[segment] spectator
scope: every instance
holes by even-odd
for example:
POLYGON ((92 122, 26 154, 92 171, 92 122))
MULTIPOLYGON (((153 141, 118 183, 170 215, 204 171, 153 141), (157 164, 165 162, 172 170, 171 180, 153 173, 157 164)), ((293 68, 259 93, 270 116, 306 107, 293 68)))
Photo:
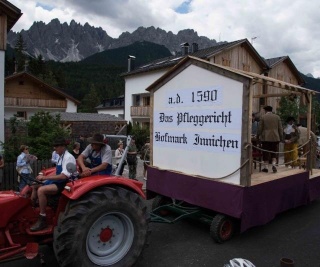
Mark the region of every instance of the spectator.
POLYGON ((297 158, 298 160, 298 149, 299 131, 296 125, 294 125, 295 119, 292 117, 288 117, 286 121, 287 123, 285 128, 284 129, 284 158, 285 166, 287 167, 291 166, 293 168, 298 165, 297 158))
POLYGON ((129 178, 132 179, 137 180, 136 178, 137 160, 137 148, 135 144, 135 137, 131 137, 131 139, 128 150, 127 155, 127 162, 129 166, 129 178))
POLYGON ((4 163, 4 159, 2 155, 0 153, 0 188, 3 181, 3 175, 4 163))
POLYGON ((52 161, 52 166, 55 167, 59 159, 59 155, 57 154, 55 150, 52 152, 51 163, 52 161))
POLYGON ((121 176, 123 172, 124 168, 125 164, 126 166, 126 162, 125 159, 120 167, 119 166, 123 153, 124 153, 123 144, 124 143, 120 140, 118 144, 118 147, 115 152, 115 157, 116 161, 117 169, 120 168, 120 170, 119 175, 121 176))
POLYGON ((147 169, 150 164, 150 138, 147 138, 146 142, 142 148, 141 151, 141 158, 143 161, 144 166, 143 173, 143 179, 146 180, 147 180, 147 169))
POLYGON ((16 169, 19 175, 18 177, 19 187, 20 192, 27 184, 32 176, 31 176, 33 171, 30 165, 30 163, 34 163, 32 162, 37 159, 35 156, 29 154, 29 147, 25 145, 20 145, 20 150, 21 154, 17 157, 17 160, 16 169))
POLYGON ((80 145, 80 150, 79 148, 80 152, 79 151, 80 155, 85 149, 87 147, 87 143, 86 138, 82 135, 80 135, 78 140, 77 141, 80 145))
POLYGON ((251 134, 256 136, 258 132, 258 128, 259 124, 258 119, 255 113, 252 113, 252 130, 251 134))
POLYGON ((267 151, 263 151, 264 168, 261 170, 264 172, 268 172, 268 166, 270 158, 271 157, 272 166, 272 170, 274 173, 277 172, 276 164, 277 162, 277 158, 278 146, 279 142, 283 139, 283 130, 280 117, 277 115, 272 113, 272 107, 267 105, 264 109, 266 113, 261 118, 259 123, 258 134, 258 138, 260 138, 262 144, 262 148, 267 151))
POLYGON ((298 129, 300 134, 298 141, 298 146, 301 147, 302 147, 303 155, 305 156, 310 149, 308 148, 311 148, 311 164, 312 168, 316 168, 317 148, 317 138, 315 134, 311 131, 310 132, 310 138, 308 136, 307 132, 308 132, 307 128, 302 126, 301 124, 297 124, 298 129), (307 143, 309 140, 310 139, 310 143, 307 143))
POLYGON ((75 158, 67 151, 67 141, 63 138, 58 138, 54 141, 53 145, 56 152, 59 156, 58 161, 56 165, 56 171, 54 175, 44 176, 40 173, 36 178, 40 181, 45 181, 43 185, 39 185, 33 186, 33 189, 31 199, 34 204, 35 201, 38 196, 39 202, 40 212, 38 220, 30 229, 32 232, 41 230, 47 227, 46 218, 47 195, 55 195, 62 192, 69 178, 72 174, 68 172, 67 167, 66 167, 68 163, 76 164, 75 158))
POLYGON ((84 177, 96 174, 106 174, 110 175, 112 171, 112 151, 109 145, 104 142, 104 138, 102 134, 97 133, 92 137, 88 139, 89 144, 86 148, 79 156, 77 159, 77 162, 82 171, 81 177, 84 177), (86 166, 85 161, 88 157, 90 160, 89 166, 86 166))
POLYGON ((76 160, 80 154, 80 143, 76 142, 73 144, 73 151, 72 149, 71 153, 75 158, 76 160))

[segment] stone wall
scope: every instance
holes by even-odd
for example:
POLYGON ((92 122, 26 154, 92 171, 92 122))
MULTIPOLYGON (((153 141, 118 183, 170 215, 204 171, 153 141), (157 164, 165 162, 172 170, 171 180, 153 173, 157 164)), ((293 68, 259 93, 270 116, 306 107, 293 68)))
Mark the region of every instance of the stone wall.
MULTIPOLYGON (((73 138, 77 138, 81 135, 85 137, 89 137, 96 133, 111 135, 119 134, 120 135, 127 135, 127 129, 126 124, 122 121, 76 121, 70 122, 64 121, 63 126, 70 130, 71 136, 73 138)), ((25 122, 21 121, 21 122, 17 128, 17 133, 23 136, 27 136, 27 130, 25 122)), ((10 121, 5 120, 5 140, 8 140, 12 134, 11 132, 10 121)))

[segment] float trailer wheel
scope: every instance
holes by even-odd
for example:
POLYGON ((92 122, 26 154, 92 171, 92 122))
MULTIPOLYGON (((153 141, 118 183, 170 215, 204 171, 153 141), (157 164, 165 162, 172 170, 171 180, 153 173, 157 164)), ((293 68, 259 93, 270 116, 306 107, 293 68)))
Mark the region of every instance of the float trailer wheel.
POLYGON ((219 214, 217 214, 213 219, 210 228, 210 235, 214 240, 214 241, 218 243, 222 243, 232 238, 234 231, 235 226, 234 221, 233 219, 225 215, 219 214))

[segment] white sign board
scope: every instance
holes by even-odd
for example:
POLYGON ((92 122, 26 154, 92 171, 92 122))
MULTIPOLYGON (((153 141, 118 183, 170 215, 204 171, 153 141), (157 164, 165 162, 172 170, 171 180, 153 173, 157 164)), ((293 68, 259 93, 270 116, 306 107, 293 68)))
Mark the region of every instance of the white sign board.
POLYGON ((154 93, 153 128, 153 165, 160 168, 182 172, 191 175, 198 175, 210 178, 220 178, 227 182, 240 184, 240 171, 235 171, 240 168, 241 148, 242 106, 243 84, 239 82, 204 69, 191 65, 165 84, 154 93))

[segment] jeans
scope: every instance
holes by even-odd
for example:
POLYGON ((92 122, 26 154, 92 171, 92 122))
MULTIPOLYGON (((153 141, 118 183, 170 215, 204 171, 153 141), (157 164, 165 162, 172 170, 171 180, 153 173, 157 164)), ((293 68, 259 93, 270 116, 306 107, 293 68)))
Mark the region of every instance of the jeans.
POLYGON ((32 178, 31 174, 29 174, 21 173, 20 176, 19 191, 20 191, 30 182, 30 178, 32 178))

